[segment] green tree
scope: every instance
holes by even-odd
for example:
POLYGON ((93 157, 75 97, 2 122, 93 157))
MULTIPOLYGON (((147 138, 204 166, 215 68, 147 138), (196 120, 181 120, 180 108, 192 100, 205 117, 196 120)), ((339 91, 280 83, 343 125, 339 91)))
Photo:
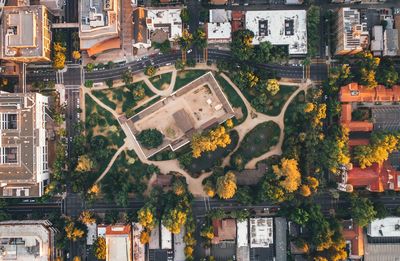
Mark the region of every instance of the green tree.
POLYGON ((199 27, 195 33, 193 43, 196 46, 200 49, 203 49, 207 47, 207 37, 205 32, 204 29, 200 28, 199 27))
POLYGON ((186 24, 189 23, 190 18, 188 9, 186 8, 182 8, 184 9, 181 9, 180 17, 182 21, 182 23, 186 24))
POLYGON ((185 65, 181 59, 176 59, 175 64, 175 68, 178 70, 183 70, 185 67, 185 65))
POLYGON ((151 148, 156 148, 162 144, 163 140, 163 136, 161 132, 159 130, 155 129, 147 129, 142 131, 141 131, 137 137, 138 137, 138 141, 145 147, 150 149, 151 148))
POLYGON ((231 45, 231 49, 233 56, 241 61, 246 61, 252 58, 253 56, 254 47, 252 43, 254 37, 254 33, 252 31, 245 29, 247 30, 239 30, 233 33, 231 45))
POLYGON ((111 79, 107 79, 105 82, 108 87, 111 88, 113 87, 113 80, 111 79))
POLYGON ((94 80, 86 80, 84 84, 85 87, 89 88, 93 87, 94 82, 92 81, 94 80))
POLYGON ((352 217, 359 226, 363 227, 367 225, 377 217, 377 213, 375 209, 374 208, 373 204, 368 198, 364 198, 357 196, 353 196, 351 199, 351 207, 350 212, 352 217))
POLYGON ((89 72, 93 71, 93 70, 95 67, 96 66, 92 63, 88 63, 86 66, 86 70, 89 72))
POLYGON ((123 82, 127 85, 129 85, 132 81, 132 75, 130 71, 128 70, 124 72, 122 76, 123 82))

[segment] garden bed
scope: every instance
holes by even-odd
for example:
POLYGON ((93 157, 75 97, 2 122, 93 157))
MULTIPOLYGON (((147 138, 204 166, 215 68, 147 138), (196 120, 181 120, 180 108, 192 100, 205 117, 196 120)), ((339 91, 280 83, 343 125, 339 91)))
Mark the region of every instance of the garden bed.
POLYGON ((153 85, 155 87, 159 90, 163 90, 168 89, 168 88, 170 85, 172 77, 172 72, 168 73, 166 73, 149 78, 149 80, 153 85))
POLYGON ((182 71, 178 71, 176 78, 174 89, 174 91, 175 91, 183 87, 189 83, 203 75, 209 71, 203 70, 184 70, 182 71))
POLYGON ((244 121, 247 117, 248 113, 247 109, 243 101, 239 95, 235 90, 222 76, 218 75, 216 75, 216 79, 219 84, 223 90, 232 106, 232 107, 236 108, 240 108, 243 116, 239 119, 235 119, 238 121, 234 124, 236 125, 239 124, 244 121))
POLYGON ((155 95, 148 87, 143 81, 124 86, 110 89, 96 90, 92 91, 93 95, 94 95, 101 101, 119 114, 125 113, 127 111, 132 108, 136 105, 138 101, 142 101, 151 97, 155 95), (137 90, 142 90, 140 92, 137 90))
POLYGON ((231 165, 236 167, 236 168, 240 169, 249 161, 254 158, 258 157, 271 150, 273 146, 277 144, 279 140, 280 130, 279 126, 275 122, 269 121, 260 124, 247 133, 240 145, 237 151, 232 155, 231 160, 231 165))

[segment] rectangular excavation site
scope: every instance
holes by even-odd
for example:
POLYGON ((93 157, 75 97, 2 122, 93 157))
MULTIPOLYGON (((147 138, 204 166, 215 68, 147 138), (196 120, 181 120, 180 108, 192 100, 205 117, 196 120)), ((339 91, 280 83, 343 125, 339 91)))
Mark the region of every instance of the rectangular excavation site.
POLYGON ((191 136, 195 133, 200 132, 221 123, 234 116, 234 112, 225 95, 215 79, 211 72, 209 72, 195 80, 149 107, 128 119, 127 123, 131 131, 134 136, 147 129, 158 129, 164 136, 163 144, 156 148, 152 149, 147 149, 141 146, 142 151, 146 157, 150 157, 168 146, 173 150, 175 150, 190 142, 191 136))

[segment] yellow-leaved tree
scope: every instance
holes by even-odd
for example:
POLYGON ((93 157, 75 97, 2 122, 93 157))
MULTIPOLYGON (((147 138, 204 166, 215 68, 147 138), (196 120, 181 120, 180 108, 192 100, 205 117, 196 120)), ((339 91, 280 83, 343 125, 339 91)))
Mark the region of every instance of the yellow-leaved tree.
POLYGON ((170 209, 163 217, 162 222, 165 227, 172 233, 175 234, 179 234, 181 230, 181 227, 186 224, 187 215, 184 211, 174 208, 176 209, 170 209))
POLYGON ((83 210, 85 211, 82 211, 79 217, 79 219, 82 223, 86 224, 86 225, 95 223, 96 222, 96 218, 95 220, 93 213, 87 210, 83 210))
POLYGON ((223 199, 228 199, 232 198, 235 194, 237 189, 236 181, 236 177, 234 173, 232 172, 228 172, 223 176, 222 176, 217 179, 216 191, 219 197, 223 199))
POLYGON ((148 243, 149 243, 150 239, 150 235, 149 232, 148 232, 144 230, 142 232, 141 230, 140 239, 140 243, 144 245, 148 243))
POLYGON ((138 220, 141 225, 145 228, 149 230, 152 230, 155 226, 156 222, 155 213, 155 208, 151 206, 146 206, 145 204, 138 212, 138 220))
POLYGON ((273 165, 272 168, 273 172, 280 180, 279 184, 282 188, 288 192, 292 192, 296 191, 299 187, 301 182, 301 175, 298 168, 298 163, 295 159, 291 159, 283 158, 281 161, 280 166, 278 165, 273 165))
POLYGON ((94 167, 94 163, 92 159, 87 155, 80 155, 78 159, 78 163, 76 169, 76 171, 80 172, 84 172, 91 171, 94 167))
POLYGON ((280 84, 279 86, 278 80, 274 79, 270 79, 267 81, 266 90, 273 96, 274 96, 278 93, 280 89, 280 84))
POLYGON ((217 128, 208 132, 207 134, 203 135, 194 135, 191 142, 192 154, 193 157, 196 158, 200 157, 202 152, 209 151, 214 151, 219 147, 225 148, 227 145, 231 143, 230 135, 226 132, 226 128, 223 126, 218 126, 217 128))
POLYGON ((96 258, 100 260, 105 260, 106 258, 106 242, 104 237, 98 237, 95 242, 94 245, 94 253, 96 258))

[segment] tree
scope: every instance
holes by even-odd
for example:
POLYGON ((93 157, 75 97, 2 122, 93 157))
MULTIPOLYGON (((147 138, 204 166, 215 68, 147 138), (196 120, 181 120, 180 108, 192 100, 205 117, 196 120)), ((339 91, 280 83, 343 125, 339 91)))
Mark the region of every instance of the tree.
POLYGON ((81 257, 79 256, 75 256, 73 259, 73 261, 81 261, 81 257))
POLYGON ((149 76, 151 77, 155 75, 157 70, 156 69, 154 66, 150 65, 146 67, 145 70, 145 75, 149 76))
POLYGON ((192 154, 194 158, 196 158, 200 157, 202 152, 209 151, 214 151, 219 147, 225 148, 227 145, 231 143, 231 139, 224 126, 218 126, 218 127, 213 130, 212 130, 205 134, 201 135, 194 135, 192 138, 191 146, 192 150, 192 154))
POLYGON ((311 194, 311 190, 309 186, 303 184, 302 186, 301 184, 300 190, 300 194, 305 197, 309 197, 311 194))
POLYGON ((86 225, 95 223, 96 221, 96 220, 93 215, 93 213, 87 210, 85 210, 81 212, 79 219, 82 223, 86 224, 86 225))
POLYGON ((207 47, 207 37, 205 32, 204 29, 200 28, 199 27, 195 33, 193 43, 196 46, 200 49, 203 49, 207 47))
POLYGON ((150 242, 150 236, 149 232, 148 232, 144 230, 142 232, 141 230, 140 237, 140 243, 144 245, 150 242))
POLYGON ((124 72, 122 76, 123 82, 127 85, 129 85, 132 81, 132 75, 130 71, 128 70, 124 72))
POLYGON ((111 79, 107 79, 105 82, 108 87, 111 88, 113 87, 113 80, 111 79))
POLYGON ((172 189, 175 195, 180 196, 182 196, 186 191, 186 185, 181 179, 177 179, 173 182, 172 187, 172 189))
POLYGON ((79 227, 71 220, 68 220, 64 228, 66 235, 66 237, 70 240, 75 241, 79 239, 84 237, 85 233, 85 231, 79 227))
POLYGON ((92 81, 94 80, 86 80, 84 84, 85 87, 89 88, 93 87, 94 82, 92 81))
POLYGON ((237 189, 236 181, 236 177, 234 173, 232 172, 228 172, 223 176, 219 177, 217 180, 216 191, 219 197, 223 199, 228 199, 232 198, 235 194, 237 189))
POLYGON ((289 210, 289 219, 296 223, 296 224, 303 225, 307 224, 308 223, 310 218, 310 214, 305 209, 301 207, 297 207, 289 210))
POLYGON ((86 172, 91 171, 94 167, 94 163, 92 159, 91 159, 89 155, 80 155, 78 159, 78 163, 76 169, 76 171, 81 172, 86 172))
POLYGON ((204 238, 209 239, 207 240, 212 240, 214 237, 214 230, 213 226, 204 226, 200 233, 200 235, 204 238))
POLYGON ((243 205, 251 205, 253 201, 250 188, 247 186, 243 186, 238 188, 236 193, 235 196, 236 200, 243 205))
POLYGON ((365 145, 357 146, 354 149, 355 160, 358 162, 361 168, 365 168, 370 166, 374 163, 381 165, 388 159, 390 153, 392 153, 397 147, 399 142, 399 138, 392 134, 374 133, 371 138, 371 141, 369 145, 365 145))
POLYGON ((54 55, 53 60, 53 65, 54 69, 58 70, 62 70, 65 66, 66 57, 64 53, 60 52, 56 52, 54 55))
POLYGON ((267 81, 267 85, 266 88, 269 93, 273 96, 277 94, 279 92, 280 88, 280 86, 277 80, 275 79, 270 79, 267 81))
POLYGON ((162 133, 159 130, 155 129, 148 129, 141 131, 137 137, 139 142, 145 147, 149 149, 153 148, 157 148, 159 146, 163 143, 163 137, 162 133))
POLYGON ((250 59, 253 55, 254 47, 252 43, 254 37, 254 33, 252 31, 245 29, 247 30, 239 30, 233 33, 231 45, 231 50, 235 58, 239 59, 241 61, 246 61, 250 59))
POLYGON ((93 71, 93 70, 95 67, 96 66, 92 63, 88 63, 86 66, 86 70, 89 72, 93 71))
POLYGON ((175 234, 179 234, 180 232, 181 226, 182 226, 186 223, 187 215, 184 211, 183 211, 179 209, 175 208, 173 209, 169 209, 165 215, 163 216, 162 223, 171 233, 175 234))
POLYGON ((289 159, 283 158, 281 161, 280 166, 278 165, 273 165, 272 168, 274 174, 279 178, 280 182, 279 181, 280 186, 288 192, 293 192, 297 190, 300 185, 301 181, 301 175, 298 168, 298 162, 294 159, 289 159))
POLYGON ((203 189, 207 195, 209 197, 213 198, 215 196, 216 192, 214 187, 211 182, 206 182, 206 183, 203 188, 203 189))
POLYGON ((395 68, 394 64, 392 60, 388 58, 383 58, 380 63, 379 69, 378 69, 376 74, 376 78, 379 83, 383 84, 387 87, 391 87, 397 83, 399 79, 399 75, 395 68))
POLYGON ((193 36, 187 29, 183 29, 182 34, 182 36, 178 38, 178 42, 182 50, 186 52, 190 47, 193 41, 193 36))
POLYGON ((78 60, 81 58, 81 55, 79 51, 76 50, 72 52, 72 55, 73 59, 78 60))
POLYGON ((175 68, 178 70, 183 70, 185 67, 185 65, 181 59, 176 59, 175 64, 175 68))
POLYGON ((106 242, 104 237, 98 237, 95 242, 94 245, 94 254, 97 259, 101 260, 105 260, 106 258, 106 242))
POLYGON ((363 227, 367 225, 373 220, 377 217, 377 213, 374 208, 373 204, 368 198, 364 198, 357 196, 353 196, 351 199, 351 207, 350 212, 352 217, 355 221, 360 227, 363 227))
POLYGON ((156 220, 155 215, 156 211, 155 207, 154 207, 150 205, 144 205, 138 212, 138 220, 141 225, 145 228, 149 230, 153 229, 156 223, 156 220))
POLYGON ((181 9, 180 17, 182 21, 182 23, 186 24, 189 23, 190 18, 188 9, 186 8, 182 8, 184 9, 181 9))

